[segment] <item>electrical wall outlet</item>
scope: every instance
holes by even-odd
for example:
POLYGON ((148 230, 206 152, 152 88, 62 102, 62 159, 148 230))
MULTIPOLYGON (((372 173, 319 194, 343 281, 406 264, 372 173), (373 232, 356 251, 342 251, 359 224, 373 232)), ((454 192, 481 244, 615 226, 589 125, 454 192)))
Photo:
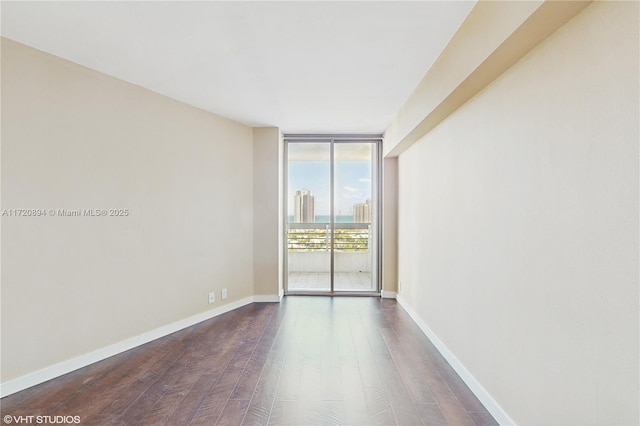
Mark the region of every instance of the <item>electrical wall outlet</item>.
POLYGON ((211 304, 215 302, 215 290, 214 292, 210 292, 208 295, 208 303, 211 304))
POLYGON ((222 289, 221 295, 221 299, 227 299, 227 289, 225 288, 226 289, 222 289))

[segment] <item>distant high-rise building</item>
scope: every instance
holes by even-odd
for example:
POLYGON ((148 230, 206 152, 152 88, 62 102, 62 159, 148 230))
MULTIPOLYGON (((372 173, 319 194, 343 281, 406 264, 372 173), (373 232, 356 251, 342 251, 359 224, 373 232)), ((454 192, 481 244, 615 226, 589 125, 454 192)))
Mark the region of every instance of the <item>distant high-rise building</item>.
POLYGON ((297 190, 294 199, 294 223, 315 223, 314 197, 310 190, 297 190))
POLYGON ((353 205, 353 223, 371 223, 371 212, 370 199, 367 199, 365 203, 361 203, 353 205))

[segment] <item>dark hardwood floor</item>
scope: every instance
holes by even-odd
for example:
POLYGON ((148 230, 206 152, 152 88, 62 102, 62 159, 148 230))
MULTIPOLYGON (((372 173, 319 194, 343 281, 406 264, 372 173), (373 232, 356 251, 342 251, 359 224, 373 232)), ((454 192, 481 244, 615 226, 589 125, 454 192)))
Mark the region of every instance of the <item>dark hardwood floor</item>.
POLYGON ((81 425, 233 425, 248 424, 333 425, 492 425, 496 422, 395 300, 362 297, 344 298, 290 296, 280 304, 261 303, 249 305, 42 384, 1 399, 1 416, 80 416, 81 425))

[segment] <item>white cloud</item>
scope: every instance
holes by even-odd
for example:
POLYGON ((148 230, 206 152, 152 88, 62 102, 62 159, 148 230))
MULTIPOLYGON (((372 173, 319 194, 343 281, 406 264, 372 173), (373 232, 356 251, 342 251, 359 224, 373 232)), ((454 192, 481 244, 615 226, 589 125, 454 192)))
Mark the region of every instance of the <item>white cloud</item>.
POLYGON ((364 196, 364 194, 360 193, 353 193, 349 194, 343 194, 342 198, 345 199, 362 199, 364 196))
POLYGON ((344 186, 343 189, 347 191, 352 192, 352 193, 355 192, 359 191, 359 189, 354 187, 348 186, 344 186))
POLYGON ((370 178, 361 178, 357 180, 360 182, 367 183, 368 183, 372 182, 370 178))

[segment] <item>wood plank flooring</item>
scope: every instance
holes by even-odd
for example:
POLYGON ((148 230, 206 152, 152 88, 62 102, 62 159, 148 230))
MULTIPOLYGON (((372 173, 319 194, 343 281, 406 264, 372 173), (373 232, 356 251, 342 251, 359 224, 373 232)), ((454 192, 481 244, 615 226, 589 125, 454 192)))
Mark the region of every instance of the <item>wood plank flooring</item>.
POLYGON ((364 297, 313 297, 289 296, 279 304, 264 303, 249 305, 42 384, 1 399, 1 416, 80 416, 81 425, 341 425, 493 425, 497 423, 399 305, 394 300, 364 297))

